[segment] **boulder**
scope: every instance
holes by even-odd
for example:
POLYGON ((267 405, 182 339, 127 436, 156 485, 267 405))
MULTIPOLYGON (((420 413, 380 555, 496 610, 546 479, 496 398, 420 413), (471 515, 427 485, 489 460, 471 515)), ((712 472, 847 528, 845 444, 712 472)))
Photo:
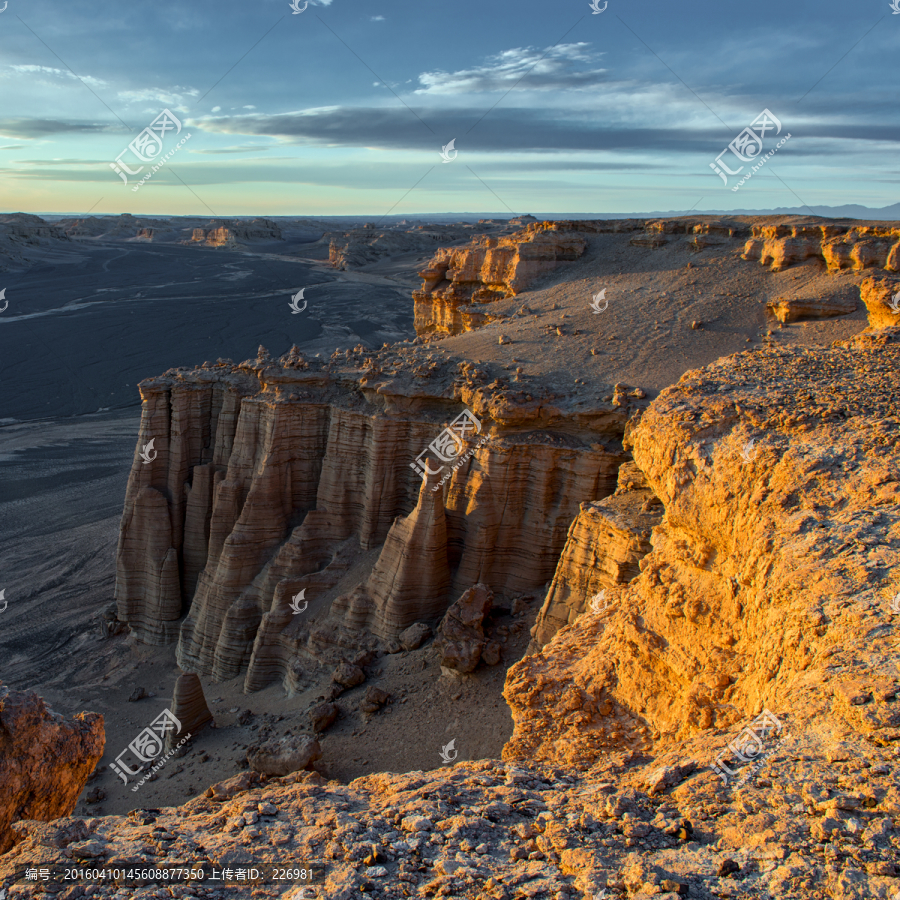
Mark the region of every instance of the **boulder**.
POLYGON ((10 849, 17 840, 11 825, 21 820, 49 821, 69 815, 74 809, 78 798, 103 753, 105 738, 102 715, 94 713, 82 713, 70 720, 50 710, 39 696, 31 692, 13 692, 0 683, 0 855, 10 849))
POLYGON ((318 705, 309 712, 310 723, 313 730, 317 733, 324 731, 332 725, 338 717, 339 709, 336 704, 327 702, 318 705))
POLYGON ((360 705, 360 711, 366 714, 373 714, 379 710, 390 698, 389 694, 383 690, 374 686, 368 686, 365 697, 360 705))
POLYGON ((405 630, 399 635, 399 641, 403 649, 409 651, 417 649, 431 636, 432 632, 430 627, 424 623, 415 623, 405 630))
POLYGON ((283 738, 269 741, 248 753, 248 761, 252 770, 261 774, 273 776, 282 776, 305 769, 311 768, 313 763, 321 757, 322 752, 318 741, 308 736, 288 736, 283 738))
POLYGON ((337 668, 333 674, 332 678, 333 682, 342 686, 347 689, 354 687, 365 681, 365 674, 360 667, 347 663, 342 663, 337 668))
POLYGON ((491 609, 493 598, 493 592, 485 584, 477 584, 464 593, 448 610, 438 629, 437 647, 441 655, 441 668, 466 675, 474 671, 480 660, 486 644, 483 628, 483 621, 491 609))

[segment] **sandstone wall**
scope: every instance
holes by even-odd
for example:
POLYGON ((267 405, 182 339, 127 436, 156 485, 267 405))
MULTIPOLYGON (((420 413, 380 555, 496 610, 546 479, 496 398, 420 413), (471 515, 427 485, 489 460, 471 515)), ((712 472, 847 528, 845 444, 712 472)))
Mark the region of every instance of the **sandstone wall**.
POLYGON ((624 464, 619 471, 617 489, 614 494, 598 502, 584 503, 572 525, 551 585, 532 631, 532 649, 541 649, 561 627, 575 622, 580 615, 588 610, 591 599, 603 592, 604 596, 597 605, 604 606, 610 602, 605 595, 606 589, 626 584, 639 574, 639 562, 651 550, 650 535, 653 527, 659 523, 662 512, 661 504, 646 484, 640 471, 632 464, 624 464))
POLYGON ((822 260, 830 271, 849 269, 860 271, 869 268, 878 268, 893 272, 900 271, 900 227, 890 223, 876 225, 826 224, 758 224, 752 226, 752 236, 745 246, 743 259, 757 260, 777 271, 810 258, 822 260))
MULTIPOLYGON (((630 437, 635 460, 666 513, 651 535, 652 551, 640 561, 640 575, 626 586, 609 588, 609 608, 583 614, 559 631, 541 651, 511 668, 505 688, 516 730, 504 753, 510 758, 542 758, 583 764, 611 748, 665 747, 668 742, 700 733, 723 734, 742 718, 766 708, 808 724, 835 740, 850 729, 883 741, 900 737, 898 717, 859 710, 848 700, 841 672, 878 670, 894 644, 890 598, 899 592, 895 573, 900 542, 900 484, 896 436, 900 415, 900 349, 895 343, 855 341, 831 350, 746 352, 685 376, 653 402, 630 437)), ((572 531, 567 564, 558 573, 584 578, 572 531)), ((593 534, 600 539, 604 520, 598 516, 593 534)))
POLYGON ((587 242, 579 235, 551 227, 555 223, 538 223, 508 237, 477 237, 468 247, 440 249, 426 268, 418 274, 424 279, 422 288, 414 293, 416 330, 419 335, 435 332, 454 334, 467 330, 464 320, 465 307, 516 295, 538 276, 555 268, 562 262, 577 259, 584 251, 587 242))
POLYGON ((474 583, 484 582, 500 597, 534 590, 551 580, 572 519, 582 501, 603 498, 614 489, 627 408, 570 417, 535 400, 518 402, 513 394, 461 381, 453 397, 393 393, 385 382, 374 386, 367 378, 342 379, 287 358, 278 364, 264 358, 242 364, 175 372, 142 383, 142 423, 123 514, 117 561, 118 615, 142 642, 163 643, 177 639, 181 668, 227 680, 249 669, 248 690, 281 676, 297 685, 308 652, 322 660, 330 649, 369 646, 377 639, 392 639, 414 621, 437 621, 454 598, 474 583), (424 484, 410 464, 461 410, 461 400, 482 420, 482 434, 465 443, 472 453, 446 477, 424 484), (352 557, 372 553, 373 568, 355 585, 346 586, 322 614, 295 623, 288 603, 303 589, 311 598, 331 591, 345 576, 352 557), (535 438, 549 422, 569 436, 551 443, 535 438), (140 451, 153 439, 156 458, 146 463, 140 451))

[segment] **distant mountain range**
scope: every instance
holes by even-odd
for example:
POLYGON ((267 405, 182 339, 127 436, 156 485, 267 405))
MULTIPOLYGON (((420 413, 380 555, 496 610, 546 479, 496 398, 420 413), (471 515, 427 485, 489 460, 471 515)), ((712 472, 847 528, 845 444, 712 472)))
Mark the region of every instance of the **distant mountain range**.
MULTIPOLYGON (((766 209, 710 210, 705 209, 618 213, 606 212, 552 213, 532 213, 539 220, 562 220, 670 218, 691 215, 752 216, 782 215, 808 217, 812 214, 826 218, 895 221, 900 221, 900 202, 881 208, 871 208, 858 204, 837 206, 785 207, 766 209)), ((480 219, 493 219, 506 220, 514 217, 507 211, 502 213, 490 212, 429 213, 412 215, 381 216, 361 214, 357 216, 335 216, 315 215, 316 220, 337 227, 350 227, 359 223, 368 222, 395 225, 402 223, 412 225, 423 223, 450 223, 463 221, 474 222, 480 219)), ((277 220, 305 218, 310 214, 300 213, 293 216, 265 216, 266 220, 277 220)), ((70 217, 78 214, 41 213, 44 218, 51 221, 64 217, 70 217)), ((154 218, 205 218, 194 216, 167 216, 155 214, 154 218)), ((257 218, 253 216, 231 216, 227 218, 236 220, 257 218)))
MULTIPOLYGON (((783 215, 808 217, 813 214, 824 218, 900 221, 900 202, 885 207, 872 209, 859 204, 835 206, 787 207, 764 209, 710 210, 704 209, 617 213, 531 213, 540 220, 626 219, 669 218, 692 215, 751 216, 783 215)), ((482 213, 428 214, 411 217, 407 216, 410 221, 437 222, 493 218, 507 219, 511 216, 507 213, 482 213)))

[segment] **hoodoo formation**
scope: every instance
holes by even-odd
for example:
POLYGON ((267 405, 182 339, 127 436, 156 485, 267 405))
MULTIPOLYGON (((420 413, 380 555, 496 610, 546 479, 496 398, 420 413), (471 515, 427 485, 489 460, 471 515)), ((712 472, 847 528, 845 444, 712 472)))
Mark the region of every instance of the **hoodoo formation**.
MULTIPOLYGON (((11 809, 9 851, 0 861, 0 889, 11 891, 13 869, 37 858, 112 866, 200 861, 240 866, 306 859, 322 867, 317 896, 492 898, 834 898, 891 900, 900 889, 899 672, 896 665, 900 558, 900 325, 895 226, 767 217, 525 223, 517 232, 488 222, 474 238, 459 228, 420 272, 425 284, 414 293, 416 338, 373 350, 360 345, 323 358, 291 351, 179 368, 141 381, 142 415, 115 557, 117 616, 136 655, 170 654, 183 671, 174 694, 175 712, 199 732, 185 753, 201 755, 230 714, 216 705, 230 684, 266 711, 230 710, 252 735, 228 776, 193 789, 183 803, 124 814, 34 822, 72 812, 71 797, 52 809, 21 808, 0 760, 0 810, 11 809), (427 763, 406 767, 369 763, 392 732, 402 744, 429 741, 427 763), (494 752, 464 752, 456 732, 477 714, 494 752)), ((385 239, 362 229, 329 238, 334 268, 349 273, 431 245, 430 234, 385 239)), ((66 744, 77 759, 67 776, 78 791, 98 759, 97 723, 85 718, 66 744)), ((0 740, 26 748, 33 738, 0 698, 0 740)), ((256 896, 302 896, 268 887, 256 896)), ((90 896, 120 896, 104 885, 90 896)))

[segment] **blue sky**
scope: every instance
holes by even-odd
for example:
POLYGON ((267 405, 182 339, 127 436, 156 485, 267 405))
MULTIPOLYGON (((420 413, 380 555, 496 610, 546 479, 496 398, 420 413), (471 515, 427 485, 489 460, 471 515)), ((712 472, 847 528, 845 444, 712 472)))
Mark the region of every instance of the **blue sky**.
MULTIPOLYGON (((856 203, 878 208, 899 201, 897 83, 900 20, 888 0, 743 2, 609 0, 604 13, 593 14, 588 0, 431 0, 311 0, 305 12, 294 15, 288 0, 160 0, 146 4, 49 0, 0 0, 0 125, 0 207, 3 211, 212 215, 417 215, 428 212, 609 212, 726 209, 856 203), (790 133, 791 137, 751 180, 733 192, 738 175, 724 183, 709 165, 766 108, 781 122, 781 135, 763 134, 764 154, 790 133), (182 132, 163 135, 163 155, 188 139, 138 192, 109 166, 118 156, 135 172, 141 164, 126 148, 166 107, 181 121, 182 132), (447 164, 439 154, 452 139, 458 154, 447 164)), ((730 154, 723 159, 734 172, 741 164, 730 154)))

